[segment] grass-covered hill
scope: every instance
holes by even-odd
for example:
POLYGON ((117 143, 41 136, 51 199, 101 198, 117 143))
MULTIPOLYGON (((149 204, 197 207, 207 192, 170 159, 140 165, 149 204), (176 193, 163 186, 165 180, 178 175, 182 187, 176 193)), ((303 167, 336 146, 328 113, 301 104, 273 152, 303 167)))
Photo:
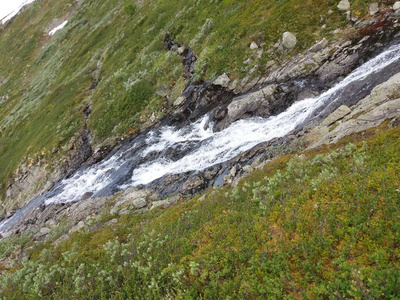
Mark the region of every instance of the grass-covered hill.
POLYGON ((106 207, 100 216, 66 239, 62 233, 69 230, 60 224, 47 241, 32 243, 28 232, 0 242, 0 257, 13 257, 5 261, 0 261, 0 297, 7 299, 400 299, 400 155, 400 127, 391 128, 396 123, 385 122, 379 128, 341 140, 339 144, 293 155, 282 156, 241 180, 237 186, 220 188, 195 197, 189 201, 161 210, 114 217, 106 207), (52 243, 61 236, 58 243, 52 243))
MULTIPOLYGON (((323 37, 332 38, 331 30, 347 25, 345 16, 336 9, 338 1, 257 0, 241 1, 224 0, 220 1, 204 0, 110 0, 106 1, 94 0, 37 0, 9 23, 1 25, 0 34, 0 165, 1 199, 5 196, 8 182, 21 162, 30 158, 33 164, 38 162, 56 165, 58 160, 74 149, 74 142, 86 127, 92 135, 94 145, 111 144, 116 138, 127 135, 144 126, 147 120, 164 115, 186 84, 180 57, 165 47, 164 38, 168 32, 178 43, 191 47, 198 58, 195 68, 195 80, 212 79, 226 71, 232 79, 242 77, 255 65, 259 65, 258 72, 263 73, 265 64, 272 58, 269 50, 279 39, 284 31, 290 31, 298 35, 298 44, 293 53, 300 51, 323 37), (255 40, 263 51, 258 58, 254 58, 249 46, 255 40), (67 26, 52 36, 47 33, 65 20, 69 20, 67 26), (168 97, 158 95, 160 90, 167 91, 168 97), (242 64, 249 57, 254 59, 248 64, 242 64)), ((354 0, 351 7, 352 13, 360 18, 368 14, 367 5, 374 1, 354 0)))

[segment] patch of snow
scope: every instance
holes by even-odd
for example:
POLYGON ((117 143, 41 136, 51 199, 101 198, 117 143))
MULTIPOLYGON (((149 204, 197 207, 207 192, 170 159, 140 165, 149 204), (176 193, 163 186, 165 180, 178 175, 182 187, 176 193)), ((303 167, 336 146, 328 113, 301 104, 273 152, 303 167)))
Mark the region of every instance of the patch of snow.
POLYGON ((68 22, 68 20, 65 21, 61 24, 53 29, 49 32, 49 35, 54 35, 56 32, 64 27, 65 27, 65 26, 68 22))
POLYGON ((16 15, 18 14, 22 7, 26 5, 35 1, 36 0, 11 0, 13 1, 7 0, 0 0, 0 23, 4 24, 6 22, 16 15))

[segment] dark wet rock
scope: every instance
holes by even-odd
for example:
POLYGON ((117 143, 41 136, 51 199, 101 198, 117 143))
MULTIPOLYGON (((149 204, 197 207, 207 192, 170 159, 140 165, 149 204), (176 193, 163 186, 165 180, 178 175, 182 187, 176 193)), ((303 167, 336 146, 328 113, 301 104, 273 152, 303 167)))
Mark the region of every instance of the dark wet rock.
POLYGON ((92 197, 94 193, 92 192, 87 192, 83 194, 81 198, 81 201, 83 201, 88 199, 92 197))
POLYGON ((72 147, 71 149, 73 153, 71 157, 68 161, 68 163, 66 167, 66 172, 67 176, 71 174, 75 171, 84 163, 90 158, 92 154, 92 150, 91 145, 90 143, 91 139, 89 132, 85 129, 83 132, 75 142, 72 147))

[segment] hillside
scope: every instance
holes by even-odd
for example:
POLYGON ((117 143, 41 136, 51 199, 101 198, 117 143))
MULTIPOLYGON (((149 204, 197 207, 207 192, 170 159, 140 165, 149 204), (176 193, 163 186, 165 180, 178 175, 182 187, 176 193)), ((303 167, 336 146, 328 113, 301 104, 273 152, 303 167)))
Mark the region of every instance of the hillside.
MULTIPOLYGON (((12 183, 21 162, 45 167, 41 172, 47 173, 52 169, 69 169, 60 162, 73 156, 74 149, 79 145, 79 137, 85 129, 89 130, 95 151, 100 145, 113 145, 116 140, 151 124, 166 114, 187 83, 185 79, 180 56, 169 52, 164 43, 165 34, 170 33, 178 43, 191 47, 198 59, 193 75, 195 80, 212 79, 224 73, 230 74, 231 78, 243 78, 256 65, 260 66, 252 76, 265 72, 264 67, 274 54, 267 53, 286 30, 298 33, 298 46, 295 51, 300 51, 323 37, 333 38, 331 30, 346 24, 345 17, 336 9, 337 1, 309 1, 300 3, 294 0, 286 1, 138 1, 134 3, 119 1, 52 1, 40 0, 34 2, 11 22, 4 25, 0 37, 1 56, 0 82, 1 157, 0 165, 1 195, 4 202, 8 185, 12 183), (253 59, 253 51, 248 47, 253 40, 262 46, 260 54, 253 59), (52 37, 48 32, 67 19, 67 26, 52 37), (242 64, 250 57, 250 63, 242 64), (328 15, 330 8, 333 13, 328 15)), ((368 1, 356 1, 352 6, 355 14, 366 15, 368 11, 368 1)), ((38 184, 43 185, 46 177, 40 173, 38 184)), ((55 174, 50 178, 55 179, 62 174, 55 174)))
POLYGON ((400 201, 400 2, 293 0, 258 1, 166 0, 107 1, 91 0, 34 0, 0 28, 0 299, 398 299, 400 295, 400 201))

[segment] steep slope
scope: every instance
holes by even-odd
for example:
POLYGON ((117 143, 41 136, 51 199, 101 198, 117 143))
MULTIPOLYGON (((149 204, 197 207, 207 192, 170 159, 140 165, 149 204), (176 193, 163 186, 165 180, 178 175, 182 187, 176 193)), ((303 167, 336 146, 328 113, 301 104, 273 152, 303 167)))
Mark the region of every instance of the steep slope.
MULTIPOLYGON (((1 196, 4 202, 8 189, 19 176, 18 167, 22 170, 35 166, 33 183, 19 189, 17 195, 12 192, 14 205, 18 206, 49 180, 49 170, 58 170, 50 176, 51 181, 72 168, 65 161, 76 155, 76 149, 90 140, 95 152, 99 145, 113 145, 116 140, 151 124, 171 110, 171 105, 187 85, 180 55, 169 52, 164 43, 167 32, 182 45, 190 45, 198 59, 194 69, 193 80, 212 79, 226 71, 232 79, 238 78, 250 80, 265 71, 265 65, 271 58, 280 59, 291 53, 286 52, 276 57, 276 51, 269 51, 285 31, 292 31, 298 34, 298 45, 292 53, 303 49, 323 36, 332 37, 331 30, 346 23, 344 14, 336 9, 337 1, 317 1, 299 2, 294 0, 286 1, 139 1, 135 2, 117 1, 53 1, 37 0, 10 22, 2 26, 0 37, 0 83, 0 131, 0 164, 1 196), (51 37, 47 33, 68 19, 67 26, 51 37), (254 40, 260 46, 256 56, 249 46, 254 40)), ((362 16, 368 13, 367 5, 370 1, 354 1, 351 8, 355 15, 362 16)), ((91 152, 87 151, 72 167, 76 168, 91 152)))

